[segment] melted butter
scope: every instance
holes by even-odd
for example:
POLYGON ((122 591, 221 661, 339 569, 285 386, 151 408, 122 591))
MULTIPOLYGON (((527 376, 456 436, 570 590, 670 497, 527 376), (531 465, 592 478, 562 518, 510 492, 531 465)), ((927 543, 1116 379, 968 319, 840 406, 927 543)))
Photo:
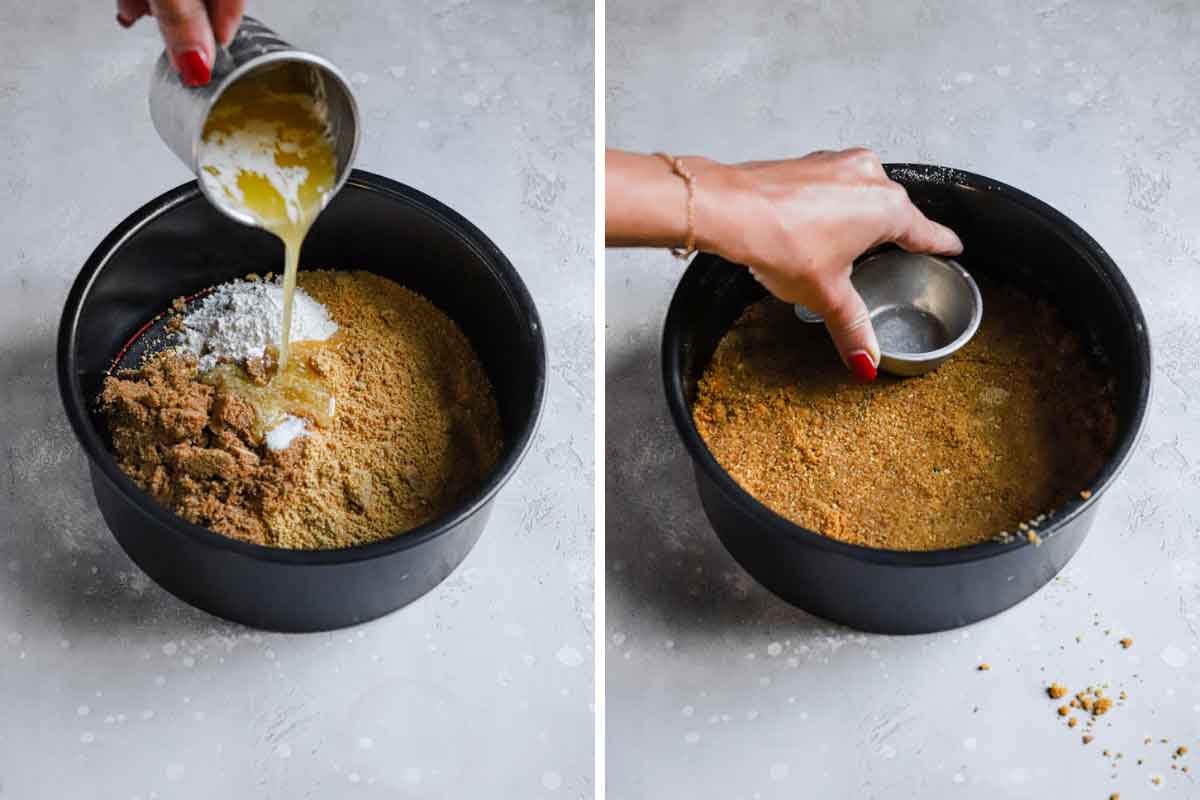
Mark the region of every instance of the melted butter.
POLYGON ((300 248, 308 231, 323 208, 337 180, 337 164, 321 91, 314 91, 310 70, 299 64, 281 64, 254 72, 225 90, 210 113, 203 132, 200 156, 201 179, 224 195, 229 204, 281 239, 284 245, 282 338, 278 344, 278 368, 267 384, 256 383, 240 365, 221 364, 206 374, 205 381, 226 385, 253 404, 259 419, 259 438, 290 415, 312 418, 320 427, 329 427, 334 412, 333 397, 305 359, 303 343, 289 342, 300 248))
POLYGON ((223 193, 229 203, 281 239, 285 248, 283 334, 278 346, 280 367, 285 369, 289 359, 289 333, 300 246, 336 183, 337 164, 321 92, 314 92, 309 68, 296 64, 283 64, 256 71, 225 90, 211 112, 203 130, 200 160, 203 180, 223 193))
POLYGON ((256 411, 256 422, 253 432, 260 440, 269 431, 284 421, 289 415, 311 419, 320 427, 328 429, 332 424, 335 411, 334 398, 319 374, 312 366, 312 355, 330 344, 326 342, 298 342, 293 344, 293 356, 285 368, 276 370, 265 384, 256 381, 241 364, 221 363, 204 373, 201 380, 214 386, 225 386, 249 403, 256 411))

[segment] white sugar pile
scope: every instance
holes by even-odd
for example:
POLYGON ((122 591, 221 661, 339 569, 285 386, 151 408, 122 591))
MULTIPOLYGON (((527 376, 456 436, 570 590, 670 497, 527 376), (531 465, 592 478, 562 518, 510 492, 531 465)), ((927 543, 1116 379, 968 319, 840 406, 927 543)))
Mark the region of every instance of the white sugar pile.
POLYGON ((283 420, 265 434, 265 442, 269 450, 286 450, 295 438, 309 435, 305 419, 286 414, 283 420))
MULTIPOLYGON (((263 356, 267 344, 278 346, 282 336, 283 294, 281 278, 271 281, 259 280, 253 281, 237 280, 219 286, 183 317, 178 350, 198 356, 198 369, 203 373, 224 359, 239 362, 263 356)), ((294 293, 290 341, 326 340, 336 332, 338 327, 325 308, 302 289, 297 288, 294 293)))

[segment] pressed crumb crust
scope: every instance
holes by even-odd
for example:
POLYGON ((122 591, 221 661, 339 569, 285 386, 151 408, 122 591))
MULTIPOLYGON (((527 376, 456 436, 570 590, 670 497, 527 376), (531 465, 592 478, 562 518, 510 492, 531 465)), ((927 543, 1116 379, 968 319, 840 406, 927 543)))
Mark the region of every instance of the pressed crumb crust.
POLYGON ((895 550, 928 550, 966 546, 997 537, 1078 494, 1112 450, 1116 433, 1112 382, 1091 365, 1076 335, 1068 331, 1052 306, 982 280, 985 314, 974 340, 936 370, 923 376, 901 379, 882 374, 871 384, 856 384, 839 361, 823 327, 800 323, 789 305, 769 297, 749 307, 722 339, 702 377, 692 415, 699 432, 720 465, 750 494, 780 515, 804 527, 848 543, 895 550))

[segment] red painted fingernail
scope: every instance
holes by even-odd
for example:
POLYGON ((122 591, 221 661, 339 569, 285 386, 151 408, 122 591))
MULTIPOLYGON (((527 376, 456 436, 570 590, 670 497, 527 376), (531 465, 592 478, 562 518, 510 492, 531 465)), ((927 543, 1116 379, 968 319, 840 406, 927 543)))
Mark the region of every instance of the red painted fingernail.
POLYGON ((118 12, 116 16, 116 19, 119 25, 120 25, 124 28, 129 28, 134 24, 135 20, 129 18, 118 12))
POLYGON ((176 56, 176 62, 183 81, 188 87, 197 87, 207 84, 211 76, 211 70, 200 50, 193 49, 182 53, 176 56))
POLYGON ((861 382, 869 382, 875 380, 877 373, 877 369, 870 357, 865 351, 859 351, 849 356, 848 360, 848 364, 855 377, 861 382))

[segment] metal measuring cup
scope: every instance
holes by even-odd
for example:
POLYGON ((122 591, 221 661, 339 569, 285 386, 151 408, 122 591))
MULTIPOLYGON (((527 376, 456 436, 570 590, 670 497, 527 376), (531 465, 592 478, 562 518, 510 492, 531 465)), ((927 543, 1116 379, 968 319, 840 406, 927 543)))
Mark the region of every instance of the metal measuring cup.
MULTIPOLYGON (((910 253, 897 249, 886 249, 863 258, 853 266, 851 280, 866 305, 880 344, 880 369, 896 376, 915 376, 934 370, 969 342, 982 321, 982 296, 972 276, 954 260, 931 255, 910 253)), ((822 316, 804 306, 794 305, 796 316, 805 323, 823 323, 822 316)))
MULTIPOLYGON (((313 92, 325 100, 337 164, 337 180, 326 201, 336 194, 348 179, 360 138, 359 110, 349 83, 337 67, 321 56, 293 47, 256 19, 244 15, 234 38, 226 48, 218 48, 210 82, 202 87, 190 88, 183 84, 165 51, 157 61, 150 86, 149 105, 154 126, 167 146, 199 177, 199 151, 205 124, 211 111, 224 91, 246 75, 270 65, 296 63, 307 69, 313 92)), ((200 189, 217 209, 240 223, 256 225, 250 215, 229 206, 227 198, 210 188, 205 180, 199 180, 200 189)))

